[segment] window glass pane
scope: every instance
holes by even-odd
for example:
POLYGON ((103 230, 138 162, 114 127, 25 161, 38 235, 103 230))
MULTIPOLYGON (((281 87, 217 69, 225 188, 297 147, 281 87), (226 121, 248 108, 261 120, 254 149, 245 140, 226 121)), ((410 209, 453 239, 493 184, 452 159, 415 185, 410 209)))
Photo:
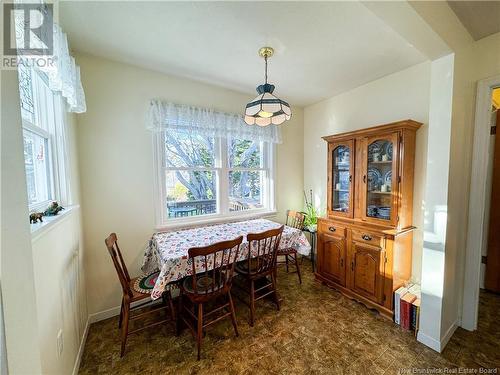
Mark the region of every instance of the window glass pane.
POLYGON ((182 131, 170 131, 165 132, 165 147, 166 167, 214 167, 214 138, 182 131))
POLYGON ((228 138, 228 155, 229 165, 232 169, 233 167, 248 168, 260 168, 263 166, 262 155, 263 155, 262 148, 262 143, 258 141, 243 140, 234 138, 228 138))
POLYGON ((229 211, 238 211, 259 208, 263 208, 262 195, 263 179, 265 171, 229 171, 229 211))
POLYGON ((212 171, 171 171, 166 171, 166 212, 168 218, 172 218, 188 216, 192 216, 216 213, 217 209, 216 192, 216 173, 212 171))
POLYGON ((35 120, 35 112, 33 92, 33 83, 32 78, 31 69, 24 66, 21 63, 18 67, 19 88, 20 96, 21 114, 23 119, 28 121, 33 124, 35 120))
POLYGON ((51 199, 48 154, 48 140, 30 131, 24 130, 23 132, 24 150, 25 166, 27 183, 28 197, 29 205, 47 201, 51 199))

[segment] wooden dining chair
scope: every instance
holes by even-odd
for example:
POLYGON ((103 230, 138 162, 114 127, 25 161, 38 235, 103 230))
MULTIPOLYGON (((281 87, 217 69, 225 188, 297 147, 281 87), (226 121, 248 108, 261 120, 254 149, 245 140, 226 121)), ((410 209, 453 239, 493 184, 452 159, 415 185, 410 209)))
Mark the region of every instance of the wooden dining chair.
POLYGON ((134 289, 135 284, 142 285, 146 279, 150 280, 153 275, 145 276, 141 278, 131 278, 129 274, 118 245, 117 235, 112 233, 105 239, 105 243, 114 264, 123 292, 119 322, 119 328, 121 328, 121 358, 124 354, 128 335, 141 331, 144 329, 170 321, 176 321, 175 312, 171 296, 170 291, 164 292, 161 303, 151 306, 151 309, 135 314, 137 310, 145 308, 155 302, 151 300, 151 294, 140 292, 134 289), (163 310, 169 310, 170 319, 166 318, 162 320, 144 324, 135 330, 129 331, 129 322, 133 321, 155 312, 165 311, 163 310), (132 303, 141 302, 143 302, 131 307, 132 303), (134 311, 134 315, 130 314, 134 311))
MULTIPOLYGON (((289 273, 289 266, 292 265, 294 266, 299 279, 299 283, 301 284, 301 277, 300 268, 298 260, 297 251, 295 248, 289 247, 291 248, 278 249, 278 257, 284 257, 283 261, 278 258, 277 263, 278 265, 282 264, 286 264, 286 272, 289 273)), ((287 210, 286 214, 286 225, 293 228, 301 230, 304 228, 305 215, 304 213, 291 210, 287 210)))
POLYGON ((246 250, 248 253, 246 259, 240 262, 235 266, 235 270, 244 278, 247 288, 241 288, 249 294, 249 302, 245 301, 250 309, 250 326, 254 326, 255 314, 255 302, 272 294, 278 310, 280 309, 279 299, 276 286, 276 262, 277 254, 284 226, 260 233, 253 233, 247 235, 248 246, 246 250))
POLYGON ((236 317, 231 292, 235 261, 238 259, 239 249, 244 237, 241 236, 233 240, 225 241, 202 247, 188 249, 189 260, 192 264, 192 276, 187 277, 180 285, 179 306, 177 324, 177 334, 180 334, 182 322, 188 327, 195 338, 197 343, 197 359, 200 359, 203 331, 206 327, 230 316, 236 336, 238 336, 236 317), (215 302, 210 311, 204 311, 204 305, 209 302, 215 302), (222 300, 222 304, 216 303, 222 300))

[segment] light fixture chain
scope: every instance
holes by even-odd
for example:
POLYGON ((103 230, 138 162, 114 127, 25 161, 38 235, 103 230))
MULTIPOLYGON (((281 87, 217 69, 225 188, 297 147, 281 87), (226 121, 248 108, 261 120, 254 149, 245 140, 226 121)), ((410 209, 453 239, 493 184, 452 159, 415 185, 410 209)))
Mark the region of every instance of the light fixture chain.
POLYGON ((266 54, 265 59, 265 84, 269 83, 268 82, 268 60, 267 62, 268 58, 266 54))

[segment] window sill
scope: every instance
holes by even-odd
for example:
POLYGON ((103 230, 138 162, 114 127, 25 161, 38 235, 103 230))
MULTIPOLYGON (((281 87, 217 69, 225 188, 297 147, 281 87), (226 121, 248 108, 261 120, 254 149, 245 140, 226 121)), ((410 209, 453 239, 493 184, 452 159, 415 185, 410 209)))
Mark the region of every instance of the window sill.
POLYGON ((194 218, 191 217, 187 218, 175 219, 170 223, 161 225, 157 225, 155 229, 159 231, 164 231, 176 229, 187 228, 192 228, 207 225, 225 223, 229 222, 249 220, 267 217, 272 217, 276 216, 277 212, 276 210, 267 211, 261 211, 242 214, 210 217, 210 216, 194 218))
POLYGON ((35 241, 47 232, 51 230, 71 216, 71 214, 79 209, 79 205, 72 206, 68 206, 56 216, 43 216, 43 222, 38 222, 34 224, 30 224, 31 234, 32 238, 32 242, 35 241))

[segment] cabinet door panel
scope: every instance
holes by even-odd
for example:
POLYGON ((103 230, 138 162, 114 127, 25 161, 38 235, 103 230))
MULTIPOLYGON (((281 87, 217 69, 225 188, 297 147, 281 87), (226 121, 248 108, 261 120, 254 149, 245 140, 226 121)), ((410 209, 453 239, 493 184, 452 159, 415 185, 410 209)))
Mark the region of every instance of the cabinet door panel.
POLYGON ((346 241, 345 237, 340 237, 324 234, 320 234, 318 244, 318 270, 320 274, 329 279, 336 282, 345 287, 345 269, 346 247, 346 241))
POLYGON ((362 243, 352 242, 351 253, 351 268, 352 288, 358 293, 378 303, 382 303, 384 267, 383 258, 383 253, 381 248, 370 246, 362 243))
POLYGON ((366 138, 363 143, 365 149, 363 153, 364 157, 362 169, 362 203, 362 219, 380 224, 397 226, 398 216, 398 207, 399 185, 398 181, 399 177, 399 132, 394 132, 366 138))
POLYGON ((328 171, 328 209, 331 215, 352 218, 354 209, 353 206, 353 177, 355 160, 354 155, 354 140, 345 141, 329 144, 328 171))

